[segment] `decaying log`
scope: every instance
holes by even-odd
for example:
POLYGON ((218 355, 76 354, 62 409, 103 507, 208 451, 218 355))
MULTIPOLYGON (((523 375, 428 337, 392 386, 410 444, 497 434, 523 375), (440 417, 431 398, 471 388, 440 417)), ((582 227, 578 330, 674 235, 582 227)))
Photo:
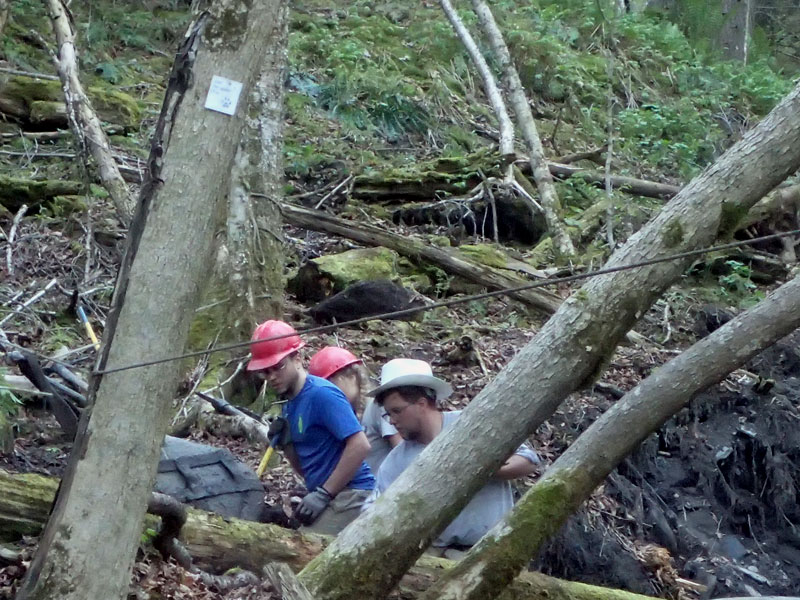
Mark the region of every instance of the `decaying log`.
POLYGON ((110 144, 101 124, 79 79, 76 52, 70 14, 64 0, 47 0, 49 14, 58 43, 57 68, 63 87, 70 126, 78 142, 84 145, 95 161, 98 174, 114 205, 120 223, 124 226, 128 225, 132 216, 135 201, 112 156, 110 144))
MULTIPOLYGON (((497 154, 487 154, 483 156, 475 156, 466 164, 461 164, 451 159, 442 159, 431 164, 431 168, 421 171, 393 171, 362 174, 353 179, 352 197, 369 202, 396 202, 429 201, 442 193, 459 195, 481 183, 479 169, 487 176, 501 177, 501 160, 497 154)), ((641 196, 668 199, 677 193, 681 187, 627 176, 611 176, 613 189, 641 196)), ((578 176, 591 185, 601 188, 605 186, 605 174, 601 171, 591 170, 555 162, 547 162, 548 168, 553 176, 562 180, 578 176)), ((526 159, 517 161, 517 165, 525 175, 531 175, 530 165, 526 159)))
MULTIPOLYGON (((52 78, 43 74, 28 74, 15 71, 13 74, 0 76, 0 111, 6 119, 24 125, 48 126, 54 129, 68 127, 66 108, 63 101, 63 93, 57 77, 52 78)), ((107 88, 93 86, 88 88, 87 93, 102 120, 115 125, 113 131, 136 128, 140 120, 140 110, 137 101, 131 96, 123 92, 107 88)), ((43 139, 52 138, 52 134, 48 132, 43 139)))
MULTIPOLYGON (((299 571, 330 542, 327 536, 300 533, 273 525, 223 518, 207 512, 190 508, 180 537, 191 555, 196 566, 217 572, 237 567, 259 573, 272 562, 286 563, 293 571, 299 571)), ((12 474, 0 469, 0 541, 12 541, 23 535, 38 535, 46 521, 58 484, 57 479, 31 474, 12 474)), ((524 573, 499 597, 503 600, 653 600, 649 597, 618 590, 560 580, 537 573, 524 573)), ((399 584, 404 597, 416 598, 436 581, 443 571, 453 566, 453 562, 424 555, 399 584)), ((156 527, 157 517, 147 516, 146 527, 156 527)))
POLYGON ((38 180, 15 177, 0 174, 0 205, 13 212, 18 211, 23 204, 30 206, 39 204, 58 196, 68 196, 82 194, 85 186, 81 182, 57 180, 38 180))
MULTIPOLYGON (((302 228, 339 235, 367 245, 387 247, 414 260, 422 260, 433 263, 449 273, 456 275, 493 290, 510 288, 523 285, 528 282, 510 272, 477 263, 455 248, 442 248, 431 246, 410 237, 393 234, 373 226, 360 224, 331 216, 326 213, 283 203, 281 208, 285 221, 302 228)), ((541 290, 536 289, 516 292, 511 296, 550 315, 560 306, 561 300, 557 295, 541 290)))

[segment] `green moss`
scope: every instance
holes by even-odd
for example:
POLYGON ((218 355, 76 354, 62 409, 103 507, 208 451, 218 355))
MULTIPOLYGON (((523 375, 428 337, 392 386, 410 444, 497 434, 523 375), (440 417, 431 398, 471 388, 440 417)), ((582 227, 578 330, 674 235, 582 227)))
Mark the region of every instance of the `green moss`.
POLYGON ((458 249, 474 261, 487 266, 499 268, 507 268, 507 258, 504 252, 494 245, 488 244, 461 244, 458 249))
POLYGON ((376 248, 356 249, 333 255, 328 255, 313 259, 321 271, 333 278, 335 284, 334 289, 339 290, 356 281, 384 279, 391 279, 396 273, 396 266, 400 256, 394 251, 380 247, 376 248))
POLYGON ((683 243, 684 237, 684 232, 682 224, 678 218, 674 218, 664 229, 663 240, 667 248, 674 248, 683 243))
POLYGON ((739 225, 747 214, 749 209, 740 204, 734 203, 723 202, 721 206, 720 225, 719 223, 718 237, 725 239, 730 237, 738 229, 739 225))

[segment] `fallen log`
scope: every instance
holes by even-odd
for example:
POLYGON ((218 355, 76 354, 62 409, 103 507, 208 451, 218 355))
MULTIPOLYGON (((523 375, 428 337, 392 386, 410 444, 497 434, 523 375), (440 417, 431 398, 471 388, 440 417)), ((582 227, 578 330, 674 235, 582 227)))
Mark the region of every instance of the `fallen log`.
MULTIPOLYGON (((614 189, 635 195, 649 197, 668 199, 677 194, 681 187, 674 185, 644 180, 632 177, 614 175, 610 179, 611 184, 614 189)), ((605 173, 581 168, 565 164, 550 162, 548 166, 552 175, 557 178, 562 180, 574 177, 579 178, 597 187, 605 187, 605 173)))
MULTIPOLYGON (((358 175, 353 180, 352 197, 369 202, 394 202, 429 201, 441 193, 462 194, 480 184, 483 178, 481 173, 487 177, 502 177, 501 158, 497 154, 484 153, 464 158, 460 162, 453 159, 440 159, 415 169, 396 169, 358 175)), ((611 176, 612 188, 635 195, 667 199, 672 197, 680 190, 679 186, 624 176, 611 176)), ((605 173, 555 162, 548 162, 547 166, 552 176, 562 180, 577 176, 590 184, 599 187, 605 187, 605 173)), ((516 164, 526 176, 532 175, 529 161, 520 159, 516 164)))
POLYGON ((15 177, 0 174, 0 205, 13 212, 17 211, 24 204, 30 206, 39 204, 58 196, 69 196, 83 194, 85 187, 83 183, 75 181, 51 180, 38 180, 15 177))
MULTIPOLYGON (((0 113, 14 121, 24 124, 31 124, 35 122, 38 127, 49 126, 53 128, 65 128, 69 126, 60 81, 34 76, 17 74, 0 77, 0 113)), ((138 128, 141 116, 139 105, 132 96, 119 91, 91 85, 86 91, 101 120, 129 129, 138 128)))
MULTIPOLYGON (((258 573, 273 562, 285 563, 295 571, 299 571, 326 546, 330 539, 326 536, 300 533, 273 525, 223 518, 207 512, 190 508, 180 536, 195 564, 204 569, 220 572, 237 566, 258 573)), ((49 516, 50 508, 58 486, 58 479, 32 474, 12 474, 0 469, 0 541, 13 541, 24 535, 34 536, 39 534, 49 516)), ((561 580, 538 573, 524 573, 499 597, 505 600, 652 600, 650 597, 618 590, 561 580)), ((436 581, 441 573, 453 566, 453 561, 423 556, 399 584, 403 597, 416 598, 436 581)), ((148 528, 156 527, 159 518, 149 515, 145 523, 148 528)))
MULTIPOLYGON (((393 250, 413 260, 424 260, 435 264, 447 272, 458 276, 493 290, 517 287, 529 282, 509 272, 475 262, 455 248, 441 248, 432 246, 411 237, 393 234, 373 226, 360 224, 331 216, 322 212, 282 203, 281 210, 285 221, 299 227, 339 235, 370 246, 382 246, 393 250)), ((561 298, 549 292, 535 289, 516 292, 509 295, 530 306, 551 315, 561 305, 561 298)))

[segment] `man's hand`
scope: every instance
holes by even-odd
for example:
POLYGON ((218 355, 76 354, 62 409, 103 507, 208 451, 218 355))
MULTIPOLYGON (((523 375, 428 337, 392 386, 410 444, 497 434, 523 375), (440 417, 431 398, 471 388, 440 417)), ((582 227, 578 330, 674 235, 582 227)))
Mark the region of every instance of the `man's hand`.
POLYGON ((304 497, 300 504, 295 511, 295 518, 304 525, 308 526, 315 522, 332 501, 334 497, 322 486, 318 486, 317 488, 304 497))
POLYGON ((283 417, 278 417, 270 423, 268 435, 269 442, 272 447, 278 449, 283 449, 286 445, 290 443, 290 430, 287 419, 283 417))

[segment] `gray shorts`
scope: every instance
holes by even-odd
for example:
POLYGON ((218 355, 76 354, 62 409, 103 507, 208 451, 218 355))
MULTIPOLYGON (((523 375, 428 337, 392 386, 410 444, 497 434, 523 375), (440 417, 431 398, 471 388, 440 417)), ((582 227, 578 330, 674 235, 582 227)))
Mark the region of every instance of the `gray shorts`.
POLYGON ((315 522, 309 526, 302 526, 300 530, 335 536, 351 522, 360 515, 362 506, 371 493, 371 490, 347 488, 338 494, 315 522))

